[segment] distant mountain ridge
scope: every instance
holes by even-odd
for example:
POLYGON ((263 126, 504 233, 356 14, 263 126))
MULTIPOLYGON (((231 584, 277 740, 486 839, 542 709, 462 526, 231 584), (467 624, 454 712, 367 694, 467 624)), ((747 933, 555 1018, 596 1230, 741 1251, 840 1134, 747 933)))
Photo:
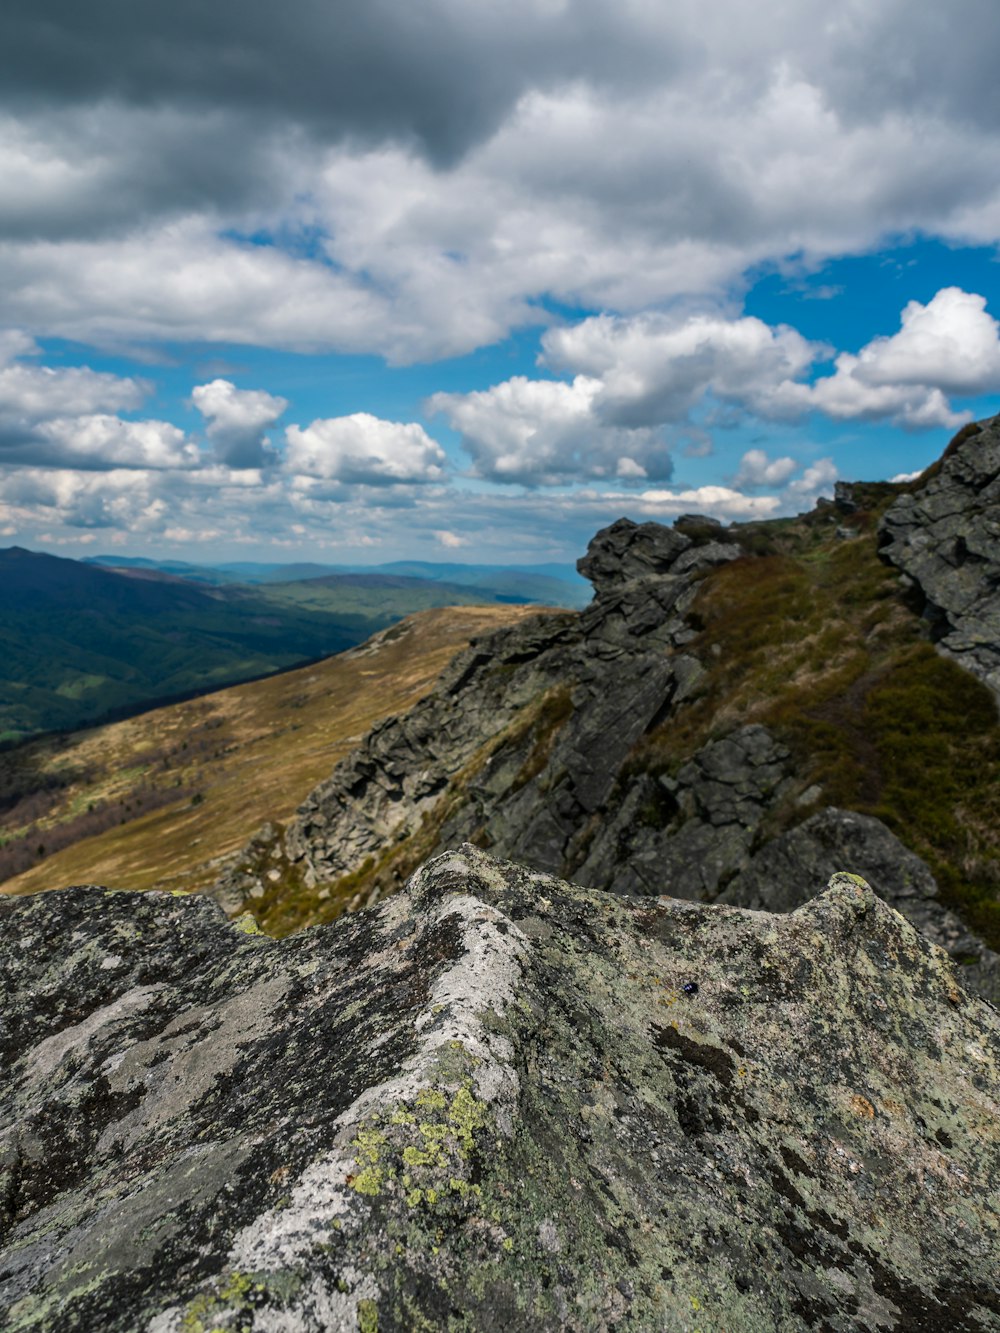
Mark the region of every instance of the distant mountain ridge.
POLYGON ((214 584, 240 583, 258 585, 332 579, 398 577, 459 587, 476 588, 496 595, 498 599, 519 602, 535 601, 553 605, 581 608, 590 600, 591 589, 572 564, 551 563, 503 566, 403 560, 374 565, 327 565, 310 562, 271 564, 255 562, 230 562, 207 566, 178 561, 101 554, 83 559, 82 563, 137 572, 158 572, 199 582, 214 584))
MULTIPOLYGON (((305 580, 240 583, 225 573, 179 562, 158 562, 137 558, 102 557, 80 561, 14 547, 0 551, 0 741, 16 741, 40 732, 69 730, 113 716, 268 674, 349 649, 409 614, 432 607, 566 599, 569 585, 538 574, 494 588, 385 571, 327 573, 305 580)), ((317 566, 271 566, 270 573, 321 569, 317 566)))

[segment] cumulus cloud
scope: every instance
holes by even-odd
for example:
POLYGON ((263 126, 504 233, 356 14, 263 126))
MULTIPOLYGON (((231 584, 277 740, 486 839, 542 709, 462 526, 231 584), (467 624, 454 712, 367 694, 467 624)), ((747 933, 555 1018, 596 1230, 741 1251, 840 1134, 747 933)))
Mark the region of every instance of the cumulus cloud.
POLYGON ((838 470, 831 458, 823 458, 807 467, 801 477, 789 483, 783 495, 784 504, 789 507, 797 507, 801 510, 812 508, 820 494, 831 487, 838 477, 838 470))
POLYGON ((733 488, 714 485, 704 485, 679 491, 665 490, 650 490, 641 492, 637 498, 642 513, 651 517, 670 516, 695 511, 719 518, 738 519, 766 518, 774 515, 782 503, 777 496, 749 496, 733 488))
POLYGON ((743 454, 739 469, 733 480, 734 486, 738 488, 753 488, 767 486, 781 486, 798 468, 799 464, 795 459, 786 456, 771 460, 765 451, 760 449, 752 449, 743 454))
POLYGON ((20 359, 39 355, 36 345, 22 333, 10 330, 0 338, 0 463, 100 470, 127 467, 159 469, 192 466, 197 460, 197 451, 177 426, 158 420, 130 421, 117 416, 114 411, 139 408, 150 388, 142 381, 80 367, 54 368, 20 359))
POLYGON ((195 406, 207 422, 206 432, 220 462, 235 468, 257 468, 275 460, 275 454, 266 441, 266 432, 284 412, 288 405, 287 400, 260 390, 240 390, 230 381, 220 378, 195 387, 191 396, 195 406))
POLYGON ((418 423, 398 423, 383 420, 367 413, 357 413, 348 416, 315 420, 306 428, 292 426, 286 429, 286 465, 289 471, 307 477, 372 486, 383 486, 395 483, 425 483, 440 480, 445 474, 446 455, 418 423))
POLYGON ((568 369, 600 379, 597 407, 601 419, 610 423, 634 426, 683 421, 694 406, 709 392, 719 399, 766 411, 771 387, 802 375, 824 350, 785 325, 774 329, 754 317, 727 319, 717 315, 699 314, 686 318, 647 314, 625 319, 603 315, 545 333, 542 340, 545 362, 557 369, 568 369))
POLYGON ((659 434, 647 428, 618 427, 606 424, 594 408, 603 388, 601 381, 580 374, 571 382, 532 380, 519 376, 485 390, 464 394, 438 393, 428 400, 429 411, 445 414, 453 428, 460 432, 463 447, 473 460, 477 474, 495 481, 537 485, 551 485, 602 477, 668 479, 672 470, 671 458, 659 434))
POLYGON ((294 20, 260 0, 223 0, 227 16, 182 5, 169 17, 105 6, 47 5, 44 15, 14 0, 0 16, 0 172, 6 187, 0 200, 0 316, 46 333, 105 340, 206 338, 271 345, 377 351, 401 361, 467 352, 540 317, 538 298, 628 313, 684 295, 725 294, 750 265, 858 252, 893 234, 917 232, 995 242, 1000 234, 1000 141, 989 111, 998 101, 982 55, 999 20, 978 0, 955 0, 946 44, 930 20, 883 0, 842 21, 816 0, 785 5, 764 24, 736 0, 720 0, 709 41, 694 7, 519 0, 503 9, 434 0, 416 10, 385 0, 346 11, 298 2, 294 20), (880 51, 910 51, 908 69, 934 69, 925 83, 886 69, 880 51))
POLYGON ((456 549, 468 545, 468 539, 448 529, 434 530, 433 534, 441 546, 447 549, 456 549))
POLYGON ((899 333, 873 339, 857 355, 842 353, 836 358, 836 372, 809 385, 787 383, 780 385, 773 396, 778 410, 814 408, 835 419, 867 419, 890 418, 908 428, 955 427, 966 419, 963 413, 952 410, 947 394, 977 394, 1000 389, 1000 326, 986 311, 986 298, 954 287, 941 289, 926 306, 911 300, 902 312, 899 333))

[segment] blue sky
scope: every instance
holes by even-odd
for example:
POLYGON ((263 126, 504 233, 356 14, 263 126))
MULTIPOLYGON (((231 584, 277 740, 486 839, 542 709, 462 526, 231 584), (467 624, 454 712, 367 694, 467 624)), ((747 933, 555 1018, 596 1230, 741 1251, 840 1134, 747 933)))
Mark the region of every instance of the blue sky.
POLYGON ((431 0, 417 9, 392 0, 357 6, 222 0, 212 7, 9 1, 0 25, 0 542, 64 553, 376 563, 403 557, 520 563, 575 559, 596 529, 624 514, 670 522, 679 512, 742 519, 800 512, 841 479, 913 474, 937 456, 961 421, 993 414, 999 399, 1000 100, 989 55, 1000 19, 982 0, 960 0, 944 15, 885 0, 834 13, 813 0, 776 5, 767 23, 735 0, 666 6, 651 0, 431 0))

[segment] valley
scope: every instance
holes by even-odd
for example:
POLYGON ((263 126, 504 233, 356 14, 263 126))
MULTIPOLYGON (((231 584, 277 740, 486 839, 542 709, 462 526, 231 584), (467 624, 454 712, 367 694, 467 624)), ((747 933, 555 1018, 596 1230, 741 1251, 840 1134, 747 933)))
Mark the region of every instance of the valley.
POLYGON ((0 867, 6 870, 0 892, 24 893, 71 883, 100 883, 122 889, 207 887, 218 874, 218 860, 241 846, 264 821, 288 819, 307 794, 380 718, 405 711, 425 695, 448 662, 473 637, 537 612, 517 606, 471 606, 428 610, 383 631, 365 645, 308 666, 69 735, 42 738, 0 756, 0 867), (87 835, 104 815, 111 826, 87 835))

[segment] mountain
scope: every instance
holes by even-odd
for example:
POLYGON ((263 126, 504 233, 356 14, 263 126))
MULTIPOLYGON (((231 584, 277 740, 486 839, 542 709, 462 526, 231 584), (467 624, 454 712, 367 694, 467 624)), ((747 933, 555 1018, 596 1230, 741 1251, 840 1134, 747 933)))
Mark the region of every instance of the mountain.
MULTIPOLYGON (((646 1333, 650 1330, 995 1330, 1000 1328, 1000 1148, 995 1130, 1000 1071, 1000 718, 1000 540, 1000 419, 961 431, 938 464, 909 484, 842 484, 808 516, 729 528, 693 515, 669 528, 621 520, 596 535, 580 565, 595 593, 584 612, 518 610, 515 622, 474 639, 405 711, 378 720, 290 816, 263 825, 206 894, 113 892, 93 885, 0 898, 0 965, 5 983, 0 1100, 0 1320, 13 1329, 160 1333, 450 1329, 479 1333, 646 1333)), ((424 613, 354 653, 340 683, 367 708, 392 710, 389 651, 441 613, 424 613)), ((247 802, 291 743, 293 725, 268 731, 269 750, 246 756, 233 799, 247 802)), ((306 676, 272 715, 300 700, 303 730, 323 709, 306 676)), ((146 862, 163 865, 166 845, 150 831, 146 862)))
POLYGON ((1000 1151, 994 1101, 1000 1082, 1000 1014, 960 986, 954 965, 854 875, 840 874, 808 904, 785 916, 725 906, 600 893, 498 861, 468 846, 429 862, 395 899, 284 942, 253 933, 250 917, 231 925, 208 898, 76 889, 0 901, 0 966, 4 979, 3 1081, 0 1087, 0 1319, 8 1329, 80 1333, 408 1333, 412 1330, 527 1333, 818 1330, 983 1333, 1000 1328, 1000 1151))
POLYGON ((359 578, 400 577, 417 582, 447 585, 451 588, 477 589, 491 601, 534 602, 547 605, 582 607, 590 598, 591 590, 572 565, 549 564, 517 566, 470 565, 444 562, 400 561, 374 566, 329 566, 313 563, 269 564, 256 562, 236 562, 213 567, 197 566, 178 561, 156 561, 144 558, 101 555, 87 558, 85 562, 135 573, 160 573, 217 584, 237 582, 253 585, 284 584, 306 581, 359 578))
POLYGON ((38 731, 71 728, 115 711, 151 705, 154 701, 257 676, 350 647, 378 627, 370 619, 350 614, 339 616, 277 605, 241 588, 222 589, 181 582, 131 577, 78 562, 13 548, 0 552, 0 632, 5 647, 0 665, 0 739, 16 738, 38 731))
POLYGON ((0 740, 15 741, 41 731, 73 729, 102 718, 275 671, 342 651, 415 611, 439 606, 534 600, 531 595, 394 575, 342 574, 301 582, 247 585, 208 580, 208 572, 176 562, 171 566, 135 559, 118 569, 10 548, 0 552, 0 629, 5 647, 0 664, 0 740))
POLYGON ((5 892, 28 892, 56 884, 99 880, 128 889, 209 886, 217 876, 220 857, 236 852, 266 820, 287 820, 310 791, 376 722, 409 709, 428 691, 451 658, 473 638, 527 614, 526 609, 501 606, 435 608, 407 618, 355 648, 322 661, 75 733, 43 736, 0 754, 0 882, 5 892))
POLYGON ((1000 423, 963 433, 939 466, 916 483, 839 485, 836 500, 799 519, 723 527, 693 516, 670 528, 624 520, 596 536, 579 568, 594 584, 595 600, 584 612, 524 621, 472 646, 413 711, 374 730, 307 799, 291 821, 258 838, 221 878, 216 892, 231 911, 250 905, 265 928, 281 933, 374 901, 399 887, 421 862, 462 842, 596 889, 790 910, 845 865, 861 874, 964 967, 968 983, 1000 999, 1000 731, 993 685, 1000 656, 1000 555, 993 530, 1000 471, 1000 423))

